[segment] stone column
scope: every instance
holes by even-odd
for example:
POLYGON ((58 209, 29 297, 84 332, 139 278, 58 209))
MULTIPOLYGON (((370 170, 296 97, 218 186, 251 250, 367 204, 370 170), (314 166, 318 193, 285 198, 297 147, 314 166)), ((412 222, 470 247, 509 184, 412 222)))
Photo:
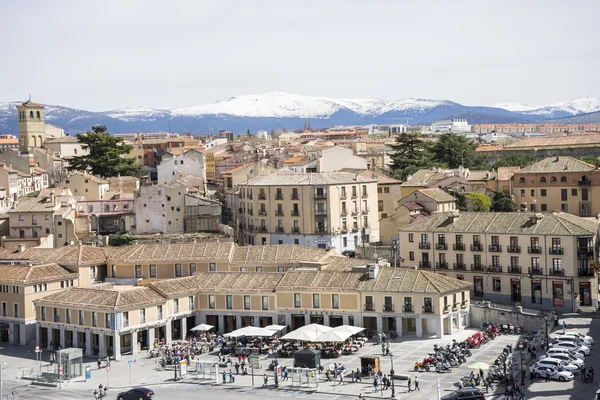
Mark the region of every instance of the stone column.
POLYGON ((166 343, 171 343, 172 341, 172 322, 171 320, 167 320, 165 328, 165 339, 166 343))
POLYGON ((397 317, 395 318, 396 324, 396 332, 399 337, 402 337, 403 333, 403 318, 399 317, 397 317))
POLYGON ((115 332, 113 335, 113 356, 114 360, 118 360, 117 361, 121 359, 121 344, 120 337, 119 333, 115 332))
POLYGON ((18 344, 19 340, 19 339, 16 334, 18 324, 16 323, 9 323, 9 343, 14 345, 18 344))
POLYGON ((443 324, 444 318, 443 316, 438 316, 440 317, 436 317, 436 338, 440 338, 439 339, 443 338, 444 334, 443 324))
MULTIPOLYGON (((452 335, 454 330, 453 325, 454 317, 451 313, 448 317, 449 327, 449 335, 452 335)), ((458 324, 458 321, 457 322, 458 324)))
POLYGON ((309 325, 310 323, 310 316, 309 314, 305 314, 305 325, 309 325))
POLYGON ((180 325, 181 329, 181 340, 185 340, 186 338, 188 328, 187 327, 187 319, 186 317, 182 317, 180 325))
POLYGON ((36 346, 41 346, 41 328, 39 324, 40 323, 36 323, 35 331, 36 339, 36 346))
POLYGON ((104 334, 99 334, 99 358, 106 358, 108 354, 107 355, 106 344, 106 338, 104 334))
POLYGON ((23 324, 20 324, 20 336, 19 345, 24 346, 27 344, 27 326, 25 323, 21 323, 23 324))
POLYGON ((59 336, 60 346, 63 346, 61 347, 66 348, 66 328, 63 326, 62 325, 59 329, 59 336))
POLYGON ((132 351, 132 355, 134 355, 138 354, 138 335, 137 331, 132 331, 131 334, 131 341, 132 351))
POLYGON ((51 343, 52 343, 54 339, 53 338, 53 329, 50 327, 47 328, 47 332, 48 348, 49 349, 51 349, 51 343))
POLYGON ((423 335, 423 329, 422 325, 425 320, 424 318, 417 318, 416 321, 416 337, 421 338, 423 335))
POLYGON ((347 314, 343 314, 343 323, 344 325, 348 325, 349 316, 347 314))
POLYGON ((85 346, 85 355, 88 356, 93 356, 92 339, 92 334, 90 330, 88 329, 86 329, 85 334, 86 341, 85 346))
POLYGON ((326 326, 330 326, 330 322, 329 315, 325 315, 324 313, 323 318, 323 325, 326 326))
POLYGON ((73 343, 73 347, 78 348, 79 346, 79 332, 75 330, 72 331, 73 343))
POLYGON ((379 315, 376 317, 376 321, 377 333, 379 333, 383 331, 383 319, 381 315, 379 315))
POLYGON ((222 333, 226 332, 224 330, 224 316, 222 315, 218 315, 218 332, 222 333))
POLYGON ((154 347, 155 335, 155 329, 154 327, 150 327, 149 329, 148 327, 148 348, 151 349, 154 347))

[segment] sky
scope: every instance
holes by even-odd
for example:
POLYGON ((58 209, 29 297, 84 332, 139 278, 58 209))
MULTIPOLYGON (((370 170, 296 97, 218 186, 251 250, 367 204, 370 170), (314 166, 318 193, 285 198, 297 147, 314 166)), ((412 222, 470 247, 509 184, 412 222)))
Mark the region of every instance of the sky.
POLYGON ((26 2, 3 0, 0 7, 0 34, 2 39, 0 69, 0 101, 23 101, 30 95, 35 102, 99 111, 138 106, 167 109, 205 104, 239 95, 284 92, 311 96, 397 100, 409 97, 446 99, 469 105, 490 105, 507 101, 539 106, 582 97, 600 97, 600 0, 503 0, 499 1, 463 0, 263 0, 193 0, 113 0, 91 1, 67 0, 30 0, 26 2))

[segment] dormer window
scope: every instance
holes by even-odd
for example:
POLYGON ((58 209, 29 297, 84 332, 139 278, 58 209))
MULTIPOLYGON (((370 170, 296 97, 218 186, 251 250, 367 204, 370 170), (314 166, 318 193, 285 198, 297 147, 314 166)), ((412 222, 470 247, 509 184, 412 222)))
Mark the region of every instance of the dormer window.
POLYGON ((550 182, 553 183, 555 183, 557 180, 557 178, 553 176, 550 178, 550 182))
POLYGON ((546 183, 547 179, 546 181, 546 177, 541 177, 540 180, 541 183, 546 183))
POLYGON ((525 179, 526 178, 522 177, 519 179, 519 183, 525 183, 525 179))

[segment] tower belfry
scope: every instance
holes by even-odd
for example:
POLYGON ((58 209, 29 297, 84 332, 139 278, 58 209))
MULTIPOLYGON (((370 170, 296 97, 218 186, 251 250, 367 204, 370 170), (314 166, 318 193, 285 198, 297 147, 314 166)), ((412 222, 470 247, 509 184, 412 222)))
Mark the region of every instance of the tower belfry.
POLYGON ((32 102, 30 96, 29 100, 17 107, 18 113, 19 145, 20 153, 29 153, 30 149, 34 147, 41 147, 44 141, 45 135, 44 106, 32 102))

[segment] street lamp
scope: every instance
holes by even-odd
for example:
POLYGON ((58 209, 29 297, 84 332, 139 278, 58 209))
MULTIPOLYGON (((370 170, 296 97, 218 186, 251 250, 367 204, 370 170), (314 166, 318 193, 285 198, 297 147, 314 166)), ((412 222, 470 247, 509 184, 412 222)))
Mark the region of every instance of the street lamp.
POLYGON ((103 386, 105 385, 101 384, 98 386, 98 390, 94 390, 93 394, 94 394, 95 399, 98 400, 103 398, 107 396, 107 394, 108 386, 103 386))
POLYGON ((522 342, 518 342, 518 347, 520 355, 520 362, 521 382, 521 386, 524 386, 525 372, 523 362, 523 349, 524 347, 522 342))
POLYGON ((391 363, 390 377, 392 384, 392 388, 391 397, 394 398, 395 398, 395 391, 394 376, 395 370, 394 372, 393 357, 392 353, 390 353, 391 363))

